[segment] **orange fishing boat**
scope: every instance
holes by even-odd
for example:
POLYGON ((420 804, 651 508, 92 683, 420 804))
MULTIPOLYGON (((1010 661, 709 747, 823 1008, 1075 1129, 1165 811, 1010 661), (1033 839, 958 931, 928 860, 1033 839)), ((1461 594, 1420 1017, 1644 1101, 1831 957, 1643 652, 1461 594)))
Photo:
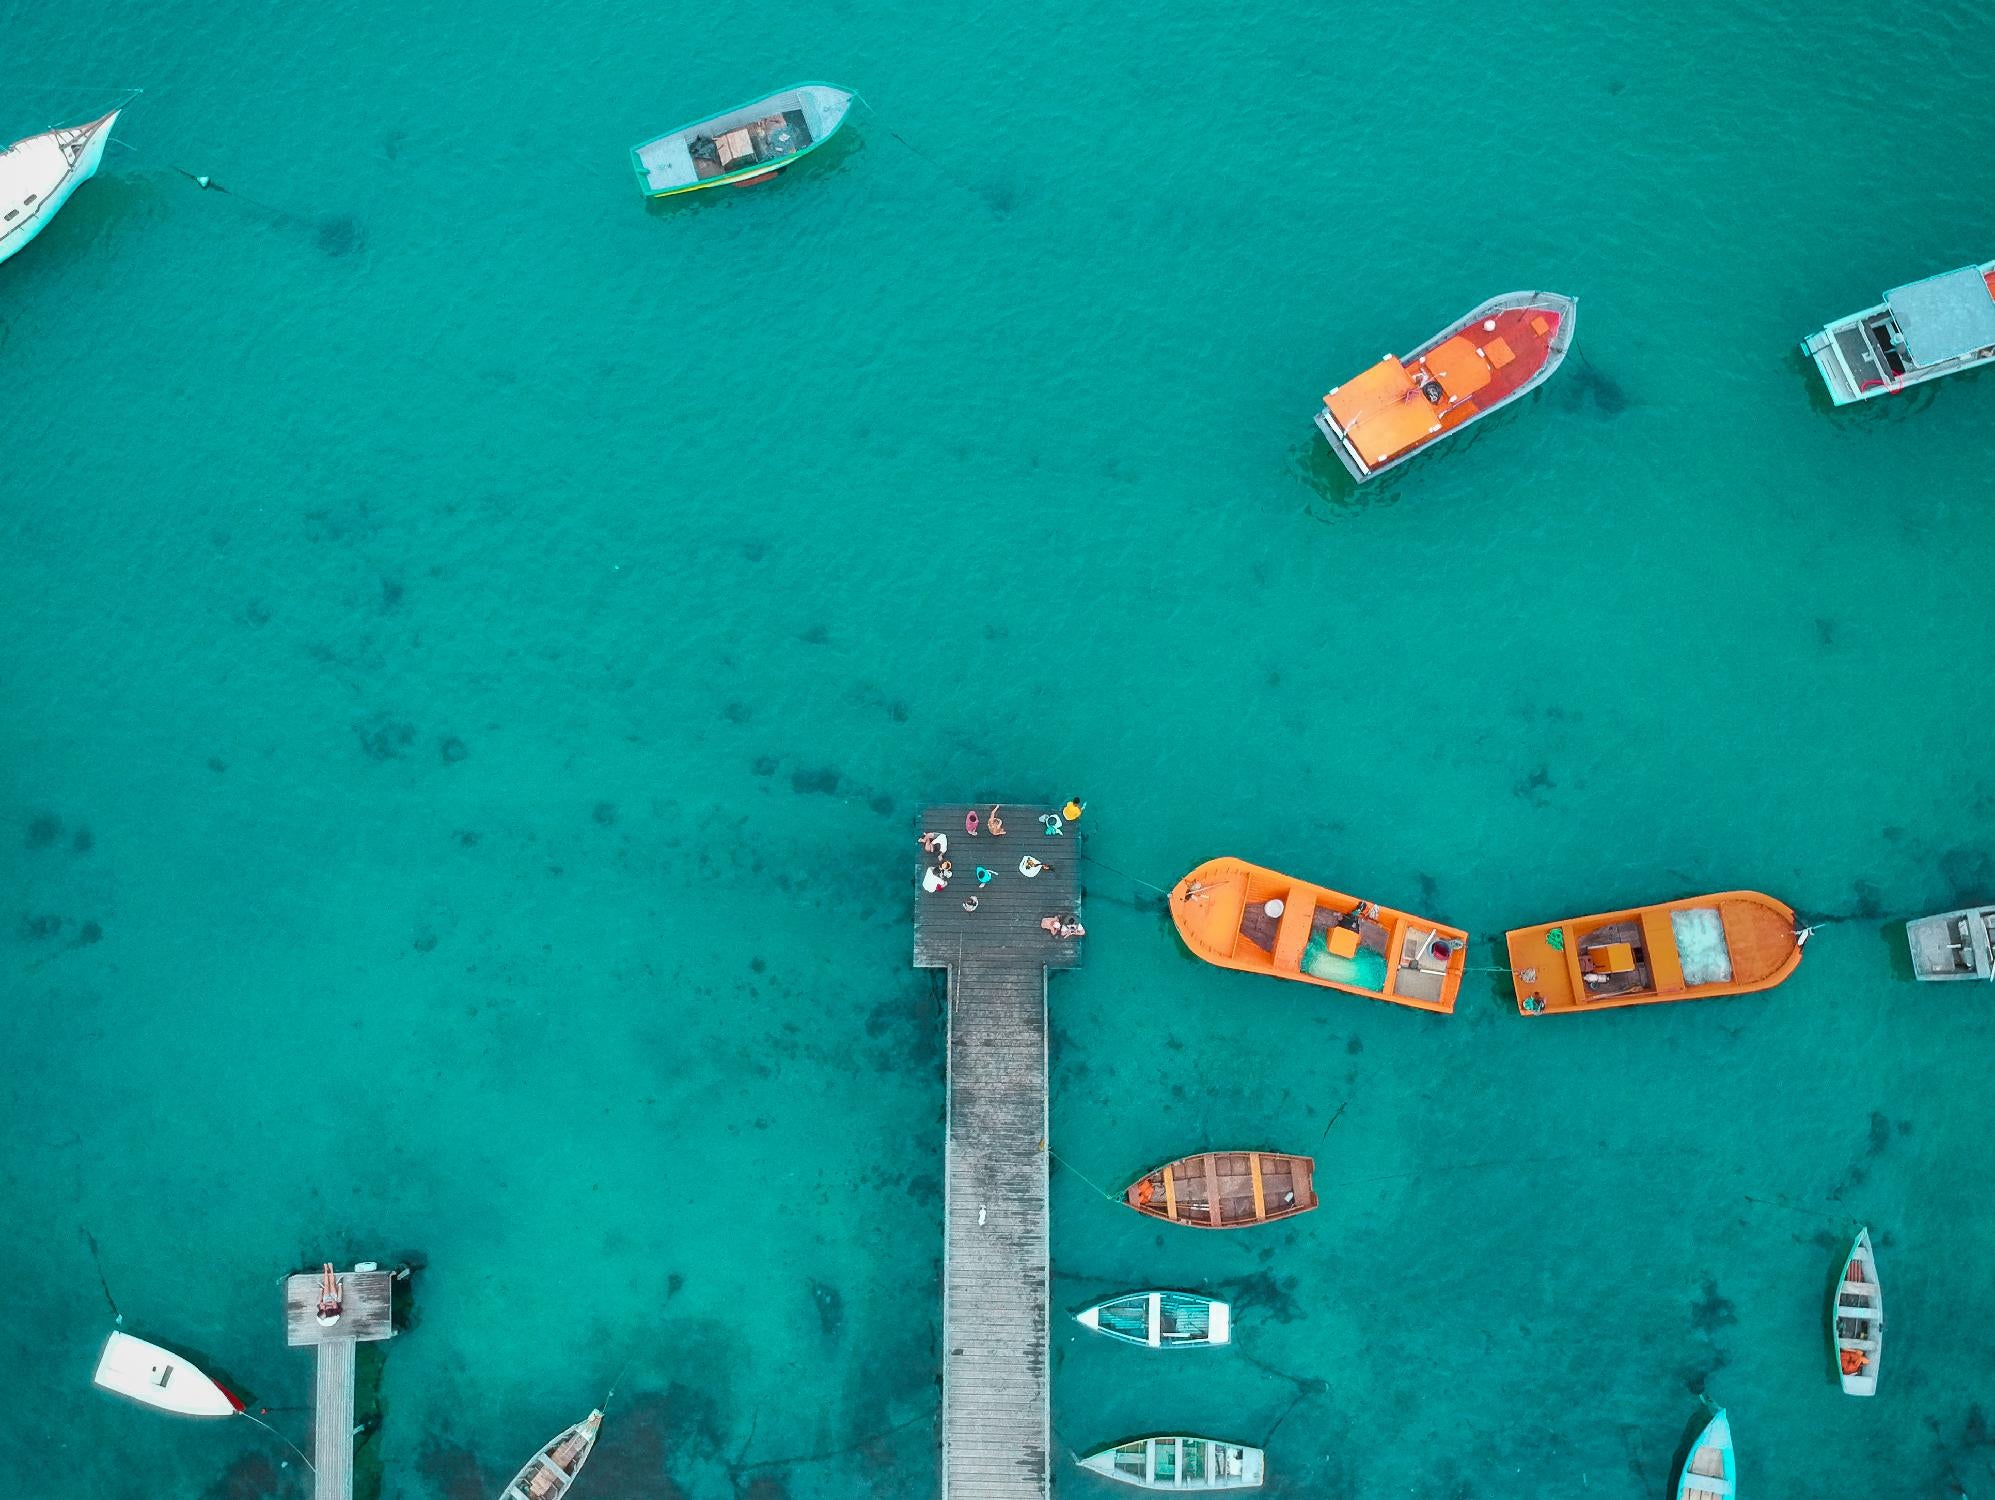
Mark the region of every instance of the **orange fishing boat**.
POLYGON ((1732 891, 1515 930, 1506 935, 1518 1007, 1524 1015, 1578 1011, 1750 993, 1769 989, 1783 982, 1797 968, 1808 933, 1797 926, 1792 908, 1757 891, 1732 891))
POLYGON ((1164 1165, 1138 1179, 1126 1190, 1125 1201, 1139 1213, 1194 1228, 1231 1229, 1275 1221, 1310 1211, 1319 1205, 1313 1186, 1312 1157, 1253 1151, 1192 1155, 1164 1165))
POLYGON ((1404 360, 1390 355, 1326 395, 1315 422, 1354 479, 1360 483, 1396 465, 1449 434, 1531 392, 1554 372, 1570 347, 1576 327, 1576 300, 1554 292, 1517 292, 1490 299, 1428 341, 1404 360))
POLYGON ((1467 933, 1233 858, 1207 861, 1189 873, 1170 893, 1170 910, 1180 936, 1194 954, 1214 965, 1308 983, 1440 1013, 1452 1013, 1463 975, 1467 933))

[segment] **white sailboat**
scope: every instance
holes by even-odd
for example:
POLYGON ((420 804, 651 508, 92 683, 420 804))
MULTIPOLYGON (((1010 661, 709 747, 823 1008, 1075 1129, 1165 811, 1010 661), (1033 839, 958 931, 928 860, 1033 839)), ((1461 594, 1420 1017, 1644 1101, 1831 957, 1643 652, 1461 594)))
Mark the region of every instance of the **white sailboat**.
POLYGON ((33 239, 69 198, 76 187, 96 173, 120 110, 114 110, 88 124, 55 129, 18 141, 0 153, 0 263, 8 259, 33 239))
POLYGON ((229 1391, 188 1361, 169 1350, 119 1331, 109 1335, 93 1378, 97 1386, 165 1411, 196 1417, 230 1417, 243 1410, 242 1405, 229 1391))

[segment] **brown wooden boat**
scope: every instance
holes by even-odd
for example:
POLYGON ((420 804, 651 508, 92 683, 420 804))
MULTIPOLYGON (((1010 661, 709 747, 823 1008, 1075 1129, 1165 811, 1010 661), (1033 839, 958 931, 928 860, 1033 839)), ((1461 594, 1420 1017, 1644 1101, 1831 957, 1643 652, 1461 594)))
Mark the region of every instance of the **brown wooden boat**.
POLYGON ((1126 1190, 1125 1202, 1140 1213, 1190 1227, 1216 1229, 1247 1227, 1298 1215, 1319 1206, 1313 1186, 1312 1157, 1251 1151, 1195 1154, 1164 1165, 1138 1179, 1126 1190))

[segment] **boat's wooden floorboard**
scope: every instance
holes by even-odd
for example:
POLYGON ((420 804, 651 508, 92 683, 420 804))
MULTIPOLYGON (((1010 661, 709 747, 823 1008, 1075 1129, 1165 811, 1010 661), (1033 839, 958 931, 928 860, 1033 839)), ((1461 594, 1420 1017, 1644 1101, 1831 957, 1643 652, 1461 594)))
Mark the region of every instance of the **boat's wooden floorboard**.
MULTIPOLYGON (((967 835, 964 805, 926 811, 919 829, 947 832, 955 874, 948 890, 923 892, 920 873, 932 860, 914 849, 915 965, 948 968, 948 1080, 941 1455, 943 1500, 1041 1500, 1049 1493, 1048 1264, 1046 970, 1078 964, 1080 941, 1053 939, 1038 924, 1047 915, 1079 915, 1080 833, 1048 838, 1038 820, 1047 807, 1009 803, 1000 810, 1005 836, 967 835), (1028 853, 1051 867, 1032 880, 1019 874, 1019 860, 1028 853), (979 861, 995 874, 980 891, 973 874, 979 861), (977 910, 965 913, 961 901, 976 893, 977 910)), ((987 824, 990 804, 976 809, 987 824)))

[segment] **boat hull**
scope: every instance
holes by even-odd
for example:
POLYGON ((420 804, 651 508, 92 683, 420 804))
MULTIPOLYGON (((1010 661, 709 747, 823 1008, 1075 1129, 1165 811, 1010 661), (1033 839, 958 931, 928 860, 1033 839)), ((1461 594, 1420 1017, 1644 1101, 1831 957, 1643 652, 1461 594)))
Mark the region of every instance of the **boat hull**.
POLYGON ((1799 965, 1806 934, 1796 927, 1793 910, 1769 895, 1748 891, 1733 891, 1517 929, 1505 934, 1517 1008, 1526 1015, 1578 1012, 1761 992, 1783 983, 1799 965))
POLYGON ((690 122, 631 149, 631 161, 642 193, 652 199, 680 196, 710 188, 747 186, 772 179, 826 143, 843 127, 855 96, 830 84, 808 83, 794 86, 708 118, 690 122), (698 177, 688 147, 692 138, 701 132, 720 130, 756 119, 759 112, 780 111, 785 104, 794 104, 806 117, 810 139, 796 149, 774 158, 762 158, 712 176, 698 177))
POLYGON ((1228 856, 1203 863, 1184 877, 1170 893, 1171 917, 1182 941, 1198 957, 1216 966, 1304 983, 1441 1014, 1453 1012, 1465 971, 1468 933, 1228 856))
POLYGON ((1151 1349, 1217 1347, 1230 1342, 1230 1305, 1198 1294, 1151 1290, 1110 1298, 1081 1311, 1075 1319, 1083 1326, 1120 1341, 1151 1349))
POLYGON ((1736 1462, 1732 1436, 1727 1413, 1721 1408, 1706 1425, 1692 1445, 1679 1478, 1676 1493, 1677 1500, 1736 1500, 1736 1462))
POLYGON ((556 1500, 565 1494, 586 1463, 599 1433, 603 1415, 602 1410, 594 1410, 586 1419, 569 1427, 538 1450, 502 1493, 501 1500, 556 1500))
POLYGON ((1860 1231, 1849 1252, 1829 1309, 1830 1336, 1836 1352, 1839 1379, 1844 1394, 1863 1397, 1875 1395, 1878 1382, 1884 1321, 1882 1290, 1868 1229, 1860 1231))
POLYGON ((0 217, 0 262, 6 261, 33 240, 69 200, 76 188, 96 174, 120 111, 113 111, 86 125, 44 133, 15 143, 0 155, 0 217))
POLYGON ((1219 1230, 1245 1228, 1289 1218, 1313 1210, 1318 1202, 1313 1186, 1314 1159, 1280 1153, 1251 1151, 1206 1153, 1178 1159, 1138 1178, 1125 1192, 1125 1203, 1141 1214, 1186 1227, 1219 1230))
POLYGON ((1363 484, 1479 420, 1518 401, 1542 385, 1562 364, 1576 333, 1577 301, 1563 294, 1535 291, 1510 293, 1487 300, 1399 361, 1391 356, 1330 392, 1315 416, 1315 424, 1355 482, 1363 484), (1443 354, 1450 356, 1430 370, 1428 360, 1443 354), (1512 344, 1528 351, 1518 357, 1512 344))
MULTIPOLYGON (((1872 330, 1891 315, 1888 301, 1831 323, 1802 340, 1801 351, 1813 361, 1835 406, 1849 405, 1898 393, 1913 386, 1995 362, 1995 346, 1923 366, 1905 366, 1900 353, 1879 342, 1872 330)), ((1995 298, 1995 260, 1975 267, 1995 298)))
POLYGON ((1257 1448, 1202 1437, 1169 1435, 1127 1440, 1081 1457, 1078 1465, 1103 1477, 1141 1489, 1161 1491, 1190 1491, 1260 1488, 1265 1478, 1265 1453, 1257 1448))
POLYGON ((119 1331, 108 1337, 92 1380, 99 1387, 163 1411, 196 1418, 231 1417, 243 1410, 242 1403, 224 1387, 176 1353, 119 1331))
POLYGON ((1967 908, 1917 919, 1906 923, 1908 946, 1915 975, 1921 981, 1946 982, 1964 980, 1995 981, 1995 907, 1967 908))

